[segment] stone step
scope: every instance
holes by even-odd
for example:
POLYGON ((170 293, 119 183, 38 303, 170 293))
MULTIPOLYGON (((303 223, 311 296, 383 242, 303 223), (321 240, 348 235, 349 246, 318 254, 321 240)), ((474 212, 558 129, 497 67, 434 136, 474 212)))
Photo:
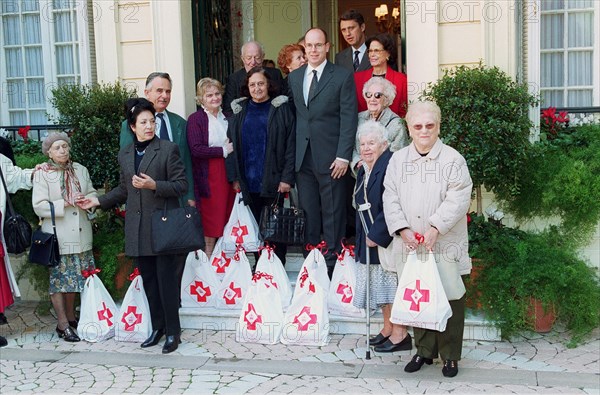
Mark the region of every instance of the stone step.
MULTIPOLYGON (((235 330, 242 310, 231 310, 211 308, 180 308, 181 327, 185 328, 203 330, 235 330)), ((467 309, 463 339, 468 340, 500 341, 500 331, 497 329, 478 312, 467 309)), ((330 334, 366 334, 366 317, 347 317, 330 314, 330 334)), ((293 288, 304 260, 301 253, 287 253, 286 260, 286 270, 293 288)), ((383 318, 380 309, 370 317, 370 331, 372 335, 377 335, 383 324, 383 318)), ((247 254, 250 264, 254 266, 254 258, 252 253, 247 254)))

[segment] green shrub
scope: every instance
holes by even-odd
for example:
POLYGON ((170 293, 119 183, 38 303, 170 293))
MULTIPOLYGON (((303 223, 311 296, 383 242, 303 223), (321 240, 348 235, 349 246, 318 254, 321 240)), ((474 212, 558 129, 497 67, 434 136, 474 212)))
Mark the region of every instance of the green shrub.
POLYGON ((517 178, 521 173, 522 161, 527 157, 530 146, 529 137, 532 124, 529 118, 529 108, 536 103, 535 97, 529 94, 527 85, 517 83, 497 67, 487 68, 480 63, 477 67, 471 68, 464 66, 444 71, 444 76, 435 83, 428 86, 420 98, 435 101, 441 109, 442 119, 440 136, 446 144, 450 145, 465 157, 477 196, 478 208, 477 212, 481 215, 481 186, 485 185, 488 190, 506 195, 516 192, 517 178))
POLYGON ((119 183, 119 167, 117 159, 119 148, 119 140, 120 128, 123 117, 124 104, 128 98, 135 96, 134 91, 117 82, 113 84, 75 85, 63 85, 52 90, 53 95, 51 102, 60 114, 58 120, 62 124, 69 125, 73 128, 72 135, 72 153, 73 159, 79 162, 89 170, 92 181, 96 188, 113 187, 119 183))

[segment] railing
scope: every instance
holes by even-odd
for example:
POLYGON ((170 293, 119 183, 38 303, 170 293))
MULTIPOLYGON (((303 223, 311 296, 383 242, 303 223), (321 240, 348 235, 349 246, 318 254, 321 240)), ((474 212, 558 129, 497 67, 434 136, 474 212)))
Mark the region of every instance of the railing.
POLYGON ((50 131, 61 131, 70 132, 72 128, 68 125, 20 125, 16 126, 0 126, 0 130, 4 129, 9 133, 8 137, 15 141, 21 137, 19 134, 19 130, 26 128, 29 128, 28 133, 29 138, 33 138, 39 141, 42 141, 42 136, 45 137, 45 132, 46 134, 50 131), (33 132, 34 136, 30 136, 33 132))
MULTIPOLYGON (((577 126, 583 124, 596 124, 600 123, 600 107, 563 107, 561 108, 556 108, 556 112, 567 111, 569 118, 569 126, 577 126)), ((548 108, 542 108, 541 110, 542 114, 548 108)))

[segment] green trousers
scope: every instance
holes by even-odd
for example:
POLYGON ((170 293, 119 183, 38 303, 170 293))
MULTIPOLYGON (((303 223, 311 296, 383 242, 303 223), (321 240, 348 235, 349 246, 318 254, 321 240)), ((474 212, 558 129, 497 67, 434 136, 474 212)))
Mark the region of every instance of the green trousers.
POLYGON ((444 360, 455 360, 457 361, 461 359, 465 314, 465 304, 466 294, 460 300, 449 301, 452 312, 452 316, 448 319, 446 328, 444 332, 414 327, 414 337, 418 355, 427 358, 435 359, 439 356, 444 360))

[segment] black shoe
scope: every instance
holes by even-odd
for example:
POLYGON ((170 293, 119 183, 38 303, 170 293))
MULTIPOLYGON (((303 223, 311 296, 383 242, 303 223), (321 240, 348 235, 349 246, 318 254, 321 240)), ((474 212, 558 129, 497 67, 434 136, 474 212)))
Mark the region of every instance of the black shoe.
POLYGON ((62 336, 61 336, 65 341, 70 342, 78 342, 82 340, 79 337, 76 333, 74 329, 69 326, 63 331, 62 332, 62 336))
POLYGON ((145 348, 157 345, 160 340, 165 333, 163 328, 158 330, 153 330, 151 334, 141 345, 142 348, 145 348))
POLYGON ((162 353, 165 354, 170 353, 176 350, 181 342, 180 337, 178 336, 170 335, 166 335, 166 340, 164 344, 162 349, 162 353))
POLYGON ((4 347, 8 345, 7 339, 5 337, 1 336, 0 337, 0 347, 4 347))
POLYGON ((445 377, 454 377, 457 375, 458 371, 458 362, 454 360, 446 360, 442 369, 442 372, 445 377))
POLYGON ((369 345, 372 346, 377 346, 381 345, 386 342, 389 338, 389 336, 385 336, 380 333, 378 335, 369 339, 369 345))
POLYGON ((417 354, 413 356, 412 360, 405 366, 404 371, 410 373, 420 370, 424 363, 425 364, 430 365, 433 363, 433 359, 423 357, 417 354))
POLYGON ((60 338, 64 338, 65 334, 64 332, 65 332, 64 330, 60 330, 58 326, 58 324, 55 330, 59 337, 60 338))
POLYGON ((407 336, 399 343, 395 344, 389 339, 388 339, 382 344, 374 348, 374 351, 383 353, 390 352, 403 351, 407 351, 412 349, 412 340, 411 336, 407 332, 407 336))
POLYGON ((4 313, 0 313, 0 325, 4 325, 8 324, 8 322, 6 316, 5 317, 4 313))

